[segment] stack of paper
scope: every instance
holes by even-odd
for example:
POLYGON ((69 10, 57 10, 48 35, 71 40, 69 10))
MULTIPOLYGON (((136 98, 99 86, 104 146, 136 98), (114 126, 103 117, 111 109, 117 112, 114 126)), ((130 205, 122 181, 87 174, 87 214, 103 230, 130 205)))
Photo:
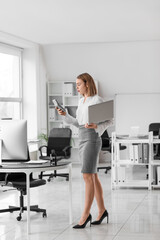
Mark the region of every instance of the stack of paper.
POLYGON ((148 164, 149 162, 149 147, 148 143, 143 143, 141 144, 133 144, 129 145, 129 157, 131 162, 134 163, 144 163, 148 164))
POLYGON ((118 182, 120 183, 124 183, 126 178, 126 168, 124 167, 119 167, 118 170, 118 182))
POLYGON ((73 96, 73 84, 71 83, 66 83, 64 89, 64 96, 73 96))
POLYGON ((55 121, 56 119, 56 109, 54 108, 50 108, 49 111, 49 121, 55 121))

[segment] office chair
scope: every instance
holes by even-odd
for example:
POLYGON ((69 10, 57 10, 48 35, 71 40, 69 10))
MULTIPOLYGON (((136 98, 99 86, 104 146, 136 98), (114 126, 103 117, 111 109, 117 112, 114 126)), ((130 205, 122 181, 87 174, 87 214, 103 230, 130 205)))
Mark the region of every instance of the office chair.
MULTIPOLYGON (((106 151, 111 153, 111 141, 109 136, 107 130, 105 130, 101 137, 102 141, 102 146, 101 151, 106 151)), ((107 174, 107 173, 111 168, 111 166, 104 166, 100 167, 101 166, 97 167, 97 171, 99 171, 101 169, 105 169, 105 173, 107 174)))
MULTIPOLYGON (((149 126, 149 132, 151 131, 153 132, 153 136, 156 137, 158 137, 160 140, 160 123, 151 123, 149 126)), ((154 159, 156 160, 160 160, 160 144, 154 144, 153 148, 154 154, 154 159)))
MULTIPOLYGON (((106 151, 111 153, 111 137, 109 137, 108 132, 109 131, 105 130, 101 137, 102 141, 102 146, 101 151, 106 151)), ((99 171, 101 169, 105 169, 105 170, 106 175, 107 173, 111 168, 111 166, 103 166, 101 167, 97 167, 97 171, 99 171)), ((122 150, 126 149, 126 146, 122 146, 120 143, 120 150, 122 150)))
MULTIPOLYGON (((51 129, 48 139, 48 144, 46 145, 44 145, 39 148, 40 154, 40 159, 44 160, 48 160, 52 162, 50 163, 53 164, 56 166, 58 161, 59 161, 62 159, 66 159, 70 158, 71 152, 71 138, 72 132, 70 128, 55 128, 51 129), (43 149, 47 150, 46 151, 46 156, 43 152, 43 149)), ((51 178, 59 176, 60 177, 65 177, 67 182, 69 179, 69 174, 67 173, 57 173, 57 170, 55 170, 54 173, 48 174, 43 174, 43 172, 41 172, 40 176, 41 180, 43 176, 49 176, 48 181, 52 180, 51 179, 51 178)))
MULTIPOLYGON (((7 209, 0 209, 0 213, 9 212, 11 213, 15 211, 20 211, 19 215, 17 218, 17 219, 19 222, 22 218, 22 213, 27 210, 27 207, 24 206, 24 195, 26 195, 26 174, 24 173, 0 173, 0 184, 2 187, 5 186, 12 187, 20 191, 20 195, 19 199, 20 201, 20 205, 19 207, 13 206, 9 206, 9 208, 7 209)), ((42 186, 42 185, 46 184, 46 181, 43 179, 34 179, 31 173, 30 178, 30 188, 42 186)), ((37 212, 41 212, 43 217, 47 217, 46 210, 44 209, 40 209, 37 204, 33 206, 30 206, 30 211, 37 212)), ((29 156, 29 152, 28 155, 28 161, 30 160, 29 156)))

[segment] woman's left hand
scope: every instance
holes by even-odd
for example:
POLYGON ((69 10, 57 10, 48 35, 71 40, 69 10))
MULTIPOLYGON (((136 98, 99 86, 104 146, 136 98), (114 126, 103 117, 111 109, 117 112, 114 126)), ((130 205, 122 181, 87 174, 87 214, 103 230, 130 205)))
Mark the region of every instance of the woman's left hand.
POLYGON ((96 129, 97 128, 97 124, 92 123, 90 124, 86 123, 85 126, 85 128, 89 128, 96 129))

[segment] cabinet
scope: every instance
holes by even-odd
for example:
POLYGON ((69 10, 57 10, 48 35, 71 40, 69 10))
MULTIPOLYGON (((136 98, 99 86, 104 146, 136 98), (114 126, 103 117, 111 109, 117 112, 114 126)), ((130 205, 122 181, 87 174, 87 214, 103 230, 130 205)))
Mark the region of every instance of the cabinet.
POLYGON ((64 107, 65 107, 69 114, 73 116, 74 118, 76 115, 76 111, 80 97, 76 90, 76 82, 74 81, 68 81, 70 82, 65 81, 63 82, 48 82, 47 90, 48 102, 48 135, 52 128, 63 127, 70 127, 72 131, 72 152, 71 157, 77 160, 78 162, 77 156, 76 159, 75 157, 75 153, 77 155, 78 141, 78 129, 75 127, 71 125, 67 125, 63 120, 63 116, 60 116, 57 112, 52 101, 54 99, 55 99, 64 107))
POLYGON ((160 143, 160 139, 153 139, 153 135, 151 131, 148 135, 136 137, 119 136, 114 132, 112 135, 112 175, 111 184, 112 189, 115 189, 119 187, 139 187, 151 189, 160 187, 160 160, 154 160, 154 153, 153 149, 155 144, 160 143), (127 147, 125 151, 120 151, 120 145, 124 145, 127 147))
POLYGON ((50 82, 49 81, 47 90, 48 94, 48 126, 48 134, 52 128, 55 127, 60 127, 63 121, 61 116, 57 114, 57 112, 52 101, 53 99, 57 99, 59 103, 63 105, 63 83, 59 82, 55 82, 55 83, 50 82))

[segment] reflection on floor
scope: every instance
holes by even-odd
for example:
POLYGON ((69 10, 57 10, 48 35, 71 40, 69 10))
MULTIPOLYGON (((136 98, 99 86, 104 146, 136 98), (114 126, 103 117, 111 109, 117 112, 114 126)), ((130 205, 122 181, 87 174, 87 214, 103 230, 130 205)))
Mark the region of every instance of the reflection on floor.
MULTIPOLYGON (((160 232, 160 190, 149 191, 145 189, 120 189, 111 191, 110 183, 111 173, 104 174, 104 170, 100 170, 99 174, 104 190, 104 196, 106 207, 110 215, 109 224, 106 223, 106 219, 101 225, 89 227, 89 223, 85 229, 73 229, 71 224, 69 226, 68 205, 68 182, 61 178, 55 179, 43 186, 35 189, 31 189, 31 204, 39 204, 40 207, 47 209, 47 218, 43 218, 41 214, 31 213, 31 231, 30 240, 89 240, 113 240, 159 240, 160 232)), ((18 212, 13 213, 0 213, 0 240, 23 240, 27 239, 26 232, 26 214, 24 211, 22 219, 19 223, 16 219, 18 212)), ((77 223, 81 214, 83 208, 84 190, 84 185, 79 166, 75 165, 73 168, 73 213, 74 221, 73 225, 77 223)), ((3 188, 0 188, 0 208, 7 207, 8 204, 13 205, 17 204, 18 202, 19 195, 17 191, 12 191, 2 192, 3 188)), ((97 214, 97 209, 96 204, 94 201, 91 211, 94 220, 97 214)))

